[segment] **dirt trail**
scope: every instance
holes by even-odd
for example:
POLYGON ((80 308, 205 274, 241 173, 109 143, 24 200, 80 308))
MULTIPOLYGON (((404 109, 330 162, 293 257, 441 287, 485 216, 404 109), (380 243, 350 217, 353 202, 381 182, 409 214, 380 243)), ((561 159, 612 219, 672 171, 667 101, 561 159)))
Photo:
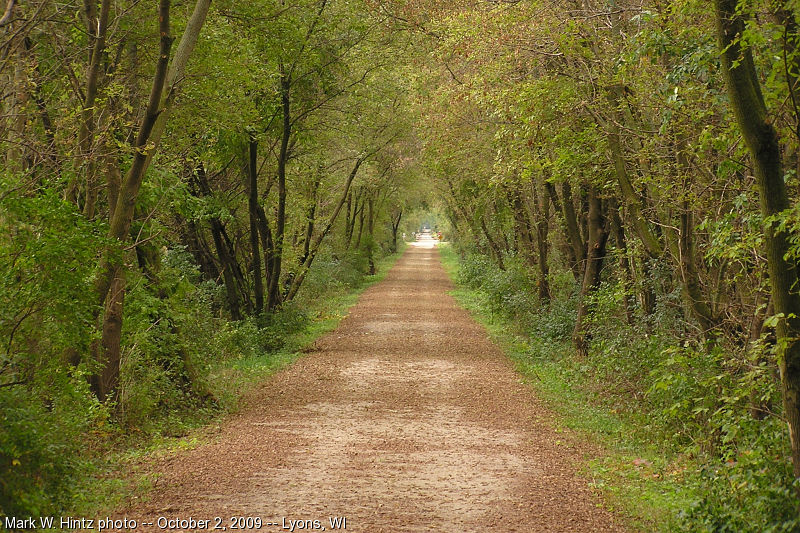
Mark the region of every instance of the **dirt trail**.
MULTIPOLYGON (((126 515, 139 519, 139 530, 159 531, 157 518, 223 519, 220 525, 230 527, 230 516, 259 516, 263 521, 262 531, 289 531, 293 520, 316 520, 330 532, 329 517, 346 517, 346 532, 509 532, 624 531, 618 520, 600 507, 598 499, 575 472, 582 451, 547 423, 547 414, 479 324, 448 295, 451 284, 438 259, 438 251, 423 245, 410 248, 382 282, 367 290, 336 330, 317 341, 315 350, 265 383, 250 397, 242 413, 226 421, 215 441, 157 464, 160 475, 150 501, 128 508, 126 515)), ((296 523, 293 531, 309 530, 313 522, 296 523)))

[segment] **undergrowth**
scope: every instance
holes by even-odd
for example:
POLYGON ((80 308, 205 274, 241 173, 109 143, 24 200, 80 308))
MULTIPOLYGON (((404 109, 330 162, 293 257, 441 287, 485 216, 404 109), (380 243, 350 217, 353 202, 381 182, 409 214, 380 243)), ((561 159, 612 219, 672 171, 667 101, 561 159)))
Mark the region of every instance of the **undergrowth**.
POLYGON ((568 271, 552 274, 553 299, 548 303, 541 302, 524 266, 515 257, 506 257, 506 270, 500 270, 489 259, 471 251, 442 245, 441 254, 446 269, 458 285, 453 295, 484 324, 547 406, 560 415, 560 423, 600 444, 607 453, 585 465, 585 475, 605 496, 606 505, 627 515, 632 526, 644 531, 727 532, 800 532, 785 426, 777 414, 760 420, 751 416, 752 390, 768 391, 755 400, 765 405, 779 405, 772 367, 765 363, 744 368, 739 358, 720 347, 687 340, 681 334, 681 325, 670 295, 662 298, 648 324, 642 319, 627 323, 622 304, 623 290, 607 283, 596 294, 591 317, 592 345, 588 358, 578 358, 570 340, 575 321, 577 285, 568 271))
MULTIPOLYGON (((60 365, 41 360, 33 380, 21 386, 0 388, 0 405, 4 414, 0 429, 0 516, 100 516, 132 498, 144 498, 153 480, 146 467, 147 457, 193 447, 204 441, 205 427, 238 408, 240 398, 247 390, 299 356, 301 348, 335 327, 366 286, 381 279, 400 253, 378 259, 376 276, 366 276, 367 259, 358 250, 340 258, 321 252, 299 296, 276 312, 235 322, 225 317, 223 288, 212 282, 203 282, 189 254, 179 247, 168 251, 159 269, 157 288, 140 273, 130 272, 125 303, 124 339, 118 401, 100 404, 89 391, 83 366, 69 373, 60 365)), ((63 324, 53 324, 52 329, 66 339, 62 344, 46 347, 54 353, 91 329, 89 320, 66 330, 63 324)), ((65 263, 63 273, 56 264, 41 276, 88 276, 88 270, 65 263)), ((61 339, 54 334, 48 341, 51 345, 61 339)), ((74 296, 64 292, 65 302, 74 296)))

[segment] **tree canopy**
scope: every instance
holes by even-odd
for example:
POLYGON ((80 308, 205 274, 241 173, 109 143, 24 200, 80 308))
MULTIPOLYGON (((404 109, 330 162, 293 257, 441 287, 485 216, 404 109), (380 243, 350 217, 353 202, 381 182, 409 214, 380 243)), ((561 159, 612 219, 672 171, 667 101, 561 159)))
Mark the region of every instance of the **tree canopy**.
POLYGON ((114 440, 98 428, 113 425, 117 435, 157 428, 159 419, 223 403, 211 375, 244 352, 274 353, 330 287, 354 285, 424 222, 434 220, 461 256, 463 281, 482 287, 499 308, 518 319, 523 334, 542 340, 586 367, 611 408, 646 414, 648 431, 709 472, 695 480, 700 497, 681 519, 686 530, 795 530, 800 479, 800 213, 797 208, 800 191, 800 8, 795 1, 728 0, 659 2, 521 1, 490 2, 283 0, 177 2, 6 0, 0 24, 0 345, 0 514, 44 513, 73 506, 71 478, 85 454, 80 439, 114 440))

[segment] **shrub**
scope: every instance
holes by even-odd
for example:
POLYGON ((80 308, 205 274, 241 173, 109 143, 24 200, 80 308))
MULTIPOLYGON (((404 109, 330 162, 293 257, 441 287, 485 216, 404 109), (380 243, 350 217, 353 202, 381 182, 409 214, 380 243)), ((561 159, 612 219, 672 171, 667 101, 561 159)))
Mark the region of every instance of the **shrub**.
POLYGON ((623 284, 606 282, 594 293, 588 323, 592 336, 589 357, 576 359, 570 339, 575 322, 578 288, 570 271, 559 271, 550 275, 554 296, 549 306, 542 306, 535 297, 535 286, 515 257, 507 258, 507 270, 501 271, 491 259, 462 246, 457 282, 481 293, 495 314, 501 314, 530 337, 521 362, 536 369, 541 362, 559 376, 554 386, 581 389, 573 394, 582 405, 588 400, 627 420, 625 434, 607 432, 629 447, 654 442, 666 456, 680 456, 698 466, 698 472, 685 472, 681 487, 695 495, 691 507, 681 509, 677 527, 686 532, 799 532, 800 520, 796 514, 798 482, 793 479, 786 428, 778 413, 759 420, 750 414, 751 405, 780 406, 780 398, 775 371, 774 354, 752 353, 765 348, 751 347, 747 357, 739 347, 704 342, 685 322, 680 288, 669 286, 666 265, 657 261, 648 265, 651 276, 645 283, 659 288, 654 313, 645 319, 632 299, 633 324, 628 324, 624 306, 627 295, 623 284))
POLYGON ((82 376, 68 374, 61 369, 56 368, 25 385, 0 388, 0 409, 3 415, 0 425, 0 516, 37 516, 55 514, 65 507, 74 493, 73 485, 76 477, 81 475, 87 460, 87 436, 90 430, 105 424, 107 417, 105 409, 94 400, 82 376))
POLYGON ((797 515, 797 493, 800 482, 794 478, 786 444, 787 440, 784 424, 774 418, 761 425, 759 436, 750 443, 753 447, 744 447, 725 462, 709 461, 691 481, 694 491, 698 496, 690 508, 680 513, 682 530, 689 532, 772 533, 800 532, 800 519, 797 515))
POLYGON ((105 411, 93 399, 80 371, 68 372, 64 360, 84 351, 92 339, 92 292, 86 290, 95 256, 102 243, 103 228, 90 222, 51 190, 25 196, 13 188, 15 182, 0 174, 0 215, 7 231, 0 235, 0 338, 3 352, 0 359, 0 514, 26 516, 57 512, 72 495, 72 481, 79 473, 86 456, 87 435, 94 425, 105 421, 105 411))

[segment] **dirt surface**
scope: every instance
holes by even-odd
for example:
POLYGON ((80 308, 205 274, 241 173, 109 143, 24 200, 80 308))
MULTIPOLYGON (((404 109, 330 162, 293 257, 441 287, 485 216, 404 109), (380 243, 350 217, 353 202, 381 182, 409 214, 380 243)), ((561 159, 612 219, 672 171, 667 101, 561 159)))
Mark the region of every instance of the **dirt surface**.
POLYGON ((261 517, 263 531, 333 530, 328 517, 346 517, 346 532, 568 532, 624 531, 618 519, 603 509, 598 498, 576 472, 586 451, 548 423, 549 416, 485 332, 447 293, 453 288, 431 243, 423 241, 409 248, 383 281, 366 291, 337 329, 316 342, 310 353, 260 386, 248 399, 243 412, 227 420, 213 442, 162 461, 155 469, 160 474, 149 502, 133 505, 125 514, 138 520, 137 531, 198 530, 197 524, 164 522, 177 519, 212 520, 205 527, 232 527, 231 517, 261 517))

